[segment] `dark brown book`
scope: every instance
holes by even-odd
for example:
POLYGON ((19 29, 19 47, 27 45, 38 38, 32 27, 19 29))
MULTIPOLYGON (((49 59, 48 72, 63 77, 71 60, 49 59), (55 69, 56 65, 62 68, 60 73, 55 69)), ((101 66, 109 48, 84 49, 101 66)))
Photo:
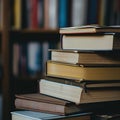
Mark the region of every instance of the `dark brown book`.
POLYGON ((50 113, 62 115, 70 114, 80 112, 80 110, 79 106, 75 105, 74 103, 63 100, 62 100, 55 98, 44 95, 38 93, 35 93, 31 94, 26 94, 16 95, 15 103, 15 107, 19 109, 23 109, 37 111, 45 112, 50 113))
POLYGON ((16 95, 15 103, 15 107, 18 109, 22 110, 28 110, 40 112, 50 113, 58 115, 62 115, 71 114, 75 112, 78 113, 87 113, 104 114, 112 112, 114 113, 114 112, 118 113, 116 112, 120 111, 120 101, 104 102, 95 103, 87 104, 76 105, 73 103, 67 101, 52 97, 44 95, 37 93, 33 93, 31 94, 26 94, 16 95), (67 113, 66 111, 67 109, 67 113))

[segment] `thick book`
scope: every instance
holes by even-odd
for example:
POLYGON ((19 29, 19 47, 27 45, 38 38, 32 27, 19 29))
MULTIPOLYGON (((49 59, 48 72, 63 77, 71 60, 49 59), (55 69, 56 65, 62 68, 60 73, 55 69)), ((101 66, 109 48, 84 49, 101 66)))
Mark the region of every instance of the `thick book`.
POLYGON ((85 113, 70 115, 66 116, 62 116, 53 114, 50 114, 38 112, 29 111, 25 110, 27 111, 15 111, 11 112, 12 120, 91 120, 91 113, 85 113))
POLYGON ((89 64, 78 65, 65 63, 53 61, 49 60, 48 62, 47 60, 46 70, 46 74, 47 76, 51 76, 60 78, 75 79, 81 81, 85 81, 83 80, 89 81, 93 81, 97 80, 101 81, 108 80, 120 80, 120 66, 118 65, 107 65, 109 64, 105 65, 99 64, 95 65, 89 64))
POLYGON ((49 51, 51 54, 51 60, 61 62, 76 64, 120 64, 120 52, 118 51, 110 51, 106 52, 108 51, 104 52, 106 51, 102 52, 101 52, 85 51, 87 52, 83 51, 68 50, 70 51, 66 50, 56 49, 50 49, 49 51))
POLYGON ((70 27, 60 28, 60 32, 59 30, 60 34, 73 34, 88 33, 107 33, 105 32, 110 33, 116 32, 119 33, 120 31, 120 26, 115 25, 117 26, 101 26, 94 24, 96 25, 86 25, 82 26, 70 27))
POLYGON ((82 87, 81 87, 65 84, 60 83, 56 82, 49 81, 45 79, 41 79, 39 83, 39 90, 41 94, 43 94, 58 98, 65 100, 67 100, 75 103, 78 104, 95 103, 100 102, 115 101, 119 101, 120 99, 120 90, 119 88, 111 89, 105 89, 107 88, 99 89, 87 90, 87 91, 82 87))
POLYGON ((75 105, 75 104, 65 100, 62 100, 48 96, 37 93, 33 93, 29 94, 24 94, 16 95, 15 103, 15 107, 18 109, 23 109, 35 111, 42 112, 50 113, 55 114, 62 115, 66 115, 80 112, 81 110, 79 106, 75 105))
POLYGON ((92 50, 96 51, 105 50, 111 50, 120 49, 120 34, 111 33, 107 33, 105 34, 89 34, 75 35, 69 34, 71 35, 64 34, 66 35, 62 35, 61 40, 61 47, 62 49, 73 50, 92 50))

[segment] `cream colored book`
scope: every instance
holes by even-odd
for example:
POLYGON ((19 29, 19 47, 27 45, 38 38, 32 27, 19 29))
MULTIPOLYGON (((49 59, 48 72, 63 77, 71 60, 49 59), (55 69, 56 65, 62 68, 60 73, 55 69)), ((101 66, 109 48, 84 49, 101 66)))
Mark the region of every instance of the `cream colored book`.
POLYGON ((86 50, 99 51, 103 50, 101 51, 108 51, 113 50, 120 49, 120 34, 110 33, 112 34, 105 33, 107 34, 92 34, 72 35, 73 34, 66 35, 68 34, 62 35, 61 44, 62 49, 67 50, 86 50))
POLYGON ((120 26, 119 25, 113 26, 100 26, 96 24, 92 24, 90 25, 85 25, 81 26, 69 27, 61 28, 59 32, 61 33, 59 34, 74 34, 89 33, 101 33, 108 32, 106 33, 120 32, 120 26))
POLYGON ((120 52, 118 51, 101 52, 97 52, 87 51, 88 52, 82 51, 78 51, 72 50, 66 51, 68 50, 55 49, 51 49, 49 50, 51 54, 51 60, 61 62, 76 64, 120 64, 120 52))
POLYGON ((45 79, 41 79, 39 83, 39 87, 40 93, 54 97, 66 100, 73 102, 77 104, 90 103, 100 102, 111 101, 115 101, 120 100, 120 90, 118 89, 100 89, 88 90, 87 93, 84 89, 84 88, 76 86, 64 84, 56 82, 49 81, 45 79))

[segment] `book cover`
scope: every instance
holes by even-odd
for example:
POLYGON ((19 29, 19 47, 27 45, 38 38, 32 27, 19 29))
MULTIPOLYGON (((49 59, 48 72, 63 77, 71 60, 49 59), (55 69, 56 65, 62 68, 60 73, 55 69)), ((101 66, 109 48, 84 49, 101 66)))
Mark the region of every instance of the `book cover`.
POLYGON ((85 25, 87 22, 87 14, 88 0, 72 0, 71 10, 72 8, 71 13, 71 24, 72 26, 76 26, 85 25))
POLYGON ((38 27, 43 28, 44 24, 44 0, 38 0, 38 7, 37 11, 38 21, 38 27))
POLYGON ((41 81, 39 83, 39 90, 41 94, 43 94, 58 98, 65 100, 67 100, 75 103, 78 104, 95 103, 100 102, 117 101, 119 101, 120 99, 120 95, 119 97, 120 91, 120 89, 116 88, 112 89, 105 89, 107 88, 100 89, 86 90, 88 91, 84 90, 84 88, 83 87, 65 84, 57 82, 49 81, 45 79, 41 79, 41 81))
POLYGON ((87 17, 87 24, 97 24, 98 22, 98 17, 99 15, 98 14, 99 4, 100 6, 99 1, 95 0, 89 0, 88 3, 87 17))
POLYGON ((59 28, 58 27, 58 1, 56 0, 49 0, 48 3, 49 1, 48 12, 48 20, 49 24, 48 28, 53 29, 59 28))
POLYGON ((31 4, 32 2, 31 7, 32 5, 31 14, 31 19, 30 17, 31 21, 31 28, 36 29, 34 28, 38 28, 39 25, 38 20, 38 0, 31 0, 31 4))
POLYGON ((112 65, 104 65, 98 64, 96 65, 92 64, 94 65, 89 64, 88 66, 88 64, 84 65, 76 65, 72 64, 64 63, 53 61, 49 61, 51 60, 47 61, 47 63, 46 68, 47 66, 46 75, 49 76, 57 77, 61 78, 74 79, 81 81, 85 81, 83 80, 90 81, 96 81, 100 80, 98 81, 111 80, 120 80, 120 75, 119 73, 120 69, 119 65, 115 65, 117 66, 110 64, 112 65))
POLYGON ((52 97, 37 93, 30 93, 32 94, 28 93, 30 94, 22 94, 16 95, 15 103, 15 107, 18 109, 30 110, 34 111, 43 112, 55 114, 62 115, 67 115, 80 112, 85 109, 80 108, 80 106, 78 106, 75 104, 71 102, 65 100, 59 99, 52 97))
POLYGON ((67 27, 68 25, 68 18, 69 20, 68 16, 69 12, 68 14, 68 9, 69 1, 67 0, 59 0, 58 5, 59 5, 58 8, 58 17, 59 25, 60 29, 62 27, 67 27))
POLYGON ((46 76, 43 78, 49 81, 56 82, 64 84, 76 86, 84 88, 85 90, 96 89, 97 88, 98 89, 105 88, 106 89, 110 88, 113 89, 111 88, 115 89, 113 88, 119 88, 120 86, 120 81, 119 80, 115 81, 117 80, 112 80, 108 81, 110 80, 104 81, 81 81, 73 79, 71 79, 59 78, 55 77, 46 76))
POLYGON ((120 31, 120 26, 119 25, 113 26, 100 26, 96 24, 92 24, 90 25, 86 25, 80 26, 70 27, 60 28, 60 32, 59 30, 60 34, 74 34, 89 33, 106 33, 104 32, 111 33, 115 33, 113 32, 119 33, 120 31))
POLYGON ((91 119, 90 115, 91 117, 91 113, 84 113, 72 115, 67 116, 63 116, 52 114, 43 113, 39 112, 27 111, 13 111, 12 113, 11 111, 12 119, 13 120, 19 120, 17 119, 22 120, 60 120, 58 119, 63 120, 74 120, 72 119, 77 120, 84 120, 82 119, 86 120, 90 120, 91 119))
POLYGON ((41 43, 37 42, 29 42, 27 46, 27 58, 28 62, 27 63, 28 73, 33 76, 40 74, 41 74, 42 70, 42 47, 41 43))
POLYGON ((120 64, 120 55, 119 51, 102 51, 104 52, 100 51, 99 52, 89 51, 84 51, 70 50, 54 49, 49 49, 49 51, 51 54, 51 60, 54 61, 69 63, 76 64, 120 64))
POLYGON ((120 39, 120 34, 117 34, 113 33, 109 34, 105 33, 107 34, 90 34, 74 35, 62 35, 61 40, 61 47, 64 51, 64 49, 69 50, 85 50, 102 51, 100 50, 104 51, 107 51, 120 49, 120 42, 119 37, 120 39))

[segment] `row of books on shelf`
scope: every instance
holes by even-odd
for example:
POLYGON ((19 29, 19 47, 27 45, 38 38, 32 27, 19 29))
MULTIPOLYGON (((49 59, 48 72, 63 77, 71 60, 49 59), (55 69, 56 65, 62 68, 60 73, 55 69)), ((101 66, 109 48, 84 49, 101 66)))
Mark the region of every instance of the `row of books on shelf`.
MULTIPOLYGON (((38 93, 20 94, 16 94, 15 99, 15 106, 18 110, 11 112, 12 116, 12 120, 17 120, 18 118, 21 120, 30 118, 32 120, 33 118, 38 120, 41 119, 65 119, 72 120, 72 119, 79 120, 119 120, 120 118, 120 66, 119 53, 120 51, 117 47, 117 50, 107 50, 102 48, 101 50, 95 50, 93 46, 93 49, 80 49, 76 48, 72 49, 67 49, 63 48, 59 50, 52 49, 50 50, 51 54, 51 59, 46 61, 46 76, 38 81, 39 88, 38 93), (47 116, 46 118, 43 116, 47 116)), ((82 37, 83 33, 79 33, 75 32, 71 33, 61 33, 62 29, 59 30, 61 35, 69 35, 73 34, 76 36, 82 37)), ((105 30, 107 29, 110 34, 114 30, 118 29, 117 35, 119 33, 120 28, 116 27, 110 28, 100 28, 105 30)), ((88 31, 83 34, 87 36, 89 31, 85 30, 88 31)), ((102 41, 102 39, 96 39, 96 41, 102 41)), ((84 29, 89 29, 86 25, 84 29)), ((68 32, 72 28, 67 28, 68 32)), ((90 38, 93 33, 89 33, 90 38)), ((101 34, 106 35, 102 31, 101 34)), ((64 41, 60 43, 64 45, 64 41)), ((98 29, 95 26, 94 29, 98 29)), ((82 42, 78 43, 82 45, 82 42)), ((94 44, 94 40, 92 43, 94 44)), ((108 43, 109 45, 109 40, 108 43)), ((89 48, 89 43, 88 46, 89 48)))
MULTIPOLYGON (((11 10, 11 24, 12 28, 18 29, 25 28, 38 28, 55 29, 60 27, 75 26, 87 24, 91 24, 110 25, 118 25, 120 24, 119 9, 119 0, 113 0, 115 1, 109 0, 100 0, 102 1, 94 0, 48 0, 11 0, 10 4, 11 10)), ((2 6, 2 0, 0 2, 0 21, 2 27, 2 11, 3 13, 2 6)))
POLYGON ((119 22, 115 22, 120 20, 118 14, 119 10, 117 10, 117 2, 119 6, 119 0, 116 0, 112 2, 108 0, 100 0, 102 1, 94 0, 49 0, 12 0, 11 3, 11 10, 12 8, 11 17, 11 21, 12 27, 17 29, 26 28, 40 28, 53 29, 70 26, 75 26, 87 24, 91 24, 112 25, 119 24, 119 22), (106 18, 106 14, 107 16, 109 18, 106 18), (116 18, 114 17, 116 14, 116 18))
POLYGON ((15 77, 20 76, 41 76, 39 75, 45 72, 45 68, 44 65, 46 64, 46 60, 50 59, 50 53, 48 51, 49 48, 56 48, 57 46, 55 42, 51 42, 53 43, 46 41, 40 42, 36 42, 32 41, 34 42, 30 42, 24 43, 26 42, 18 43, 14 43, 13 46, 13 74, 15 77))

